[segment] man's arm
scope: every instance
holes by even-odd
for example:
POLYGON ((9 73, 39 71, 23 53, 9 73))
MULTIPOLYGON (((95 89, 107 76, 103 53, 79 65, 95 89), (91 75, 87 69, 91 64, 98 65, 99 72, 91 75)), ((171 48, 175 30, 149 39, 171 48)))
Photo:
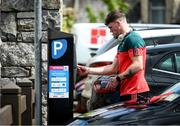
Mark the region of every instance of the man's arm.
POLYGON ((119 74, 118 76, 120 79, 121 80, 132 76, 138 72, 142 70, 143 70, 143 56, 135 56, 133 57, 132 58, 132 63, 124 72, 119 74))
POLYGON ((84 70, 86 72, 84 73, 91 74, 104 75, 108 75, 117 73, 118 69, 118 61, 116 57, 115 58, 112 64, 101 67, 92 67, 94 68, 90 67, 85 67, 81 66, 80 68, 84 70))

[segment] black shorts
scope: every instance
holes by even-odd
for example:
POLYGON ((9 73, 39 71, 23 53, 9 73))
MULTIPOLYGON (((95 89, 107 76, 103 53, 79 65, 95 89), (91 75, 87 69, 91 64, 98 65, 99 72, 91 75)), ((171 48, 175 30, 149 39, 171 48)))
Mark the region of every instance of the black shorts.
POLYGON ((144 93, 132 94, 120 96, 120 101, 123 102, 128 101, 134 99, 138 100, 137 101, 136 100, 137 104, 144 104, 149 102, 149 97, 150 99, 149 94, 149 92, 142 92, 144 93))

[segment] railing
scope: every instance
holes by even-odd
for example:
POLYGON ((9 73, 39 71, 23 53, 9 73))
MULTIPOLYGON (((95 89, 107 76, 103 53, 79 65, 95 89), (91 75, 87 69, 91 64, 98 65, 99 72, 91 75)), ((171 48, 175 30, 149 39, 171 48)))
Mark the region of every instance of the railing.
POLYGON ((27 79, 23 79, 25 80, 18 80, 16 84, 12 83, 11 84, 7 84, 3 87, 1 87, 0 92, 1 93, 0 97, 1 101, 0 106, 0 125, 33 125, 34 111, 33 105, 35 100, 34 100, 35 98, 33 86, 33 82, 27 79))
POLYGON ((11 125, 13 123, 12 114, 12 106, 10 105, 5 105, 4 107, 0 108, 0 125, 11 125))
POLYGON ((33 115, 34 114, 33 109, 33 105, 35 100, 34 97, 35 97, 34 92, 33 85, 32 81, 28 80, 29 79, 26 79, 22 80, 17 81, 17 83, 16 83, 20 88, 21 86, 22 91, 21 93, 22 95, 26 95, 26 105, 27 109, 26 110, 23 114, 22 119, 22 124, 25 125, 32 125, 33 115))

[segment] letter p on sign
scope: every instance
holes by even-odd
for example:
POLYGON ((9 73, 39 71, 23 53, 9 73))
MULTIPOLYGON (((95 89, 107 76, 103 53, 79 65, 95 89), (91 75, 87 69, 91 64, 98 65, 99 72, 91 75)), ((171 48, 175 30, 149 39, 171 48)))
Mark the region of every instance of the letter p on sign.
POLYGON ((67 49, 67 40, 63 39, 59 39, 61 40, 56 40, 52 41, 51 54, 53 55, 51 55, 53 59, 57 59, 63 56, 67 49))
POLYGON ((57 55, 57 51, 58 51, 59 49, 60 51, 63 46, 61 42, 55 41, 54 44, 54 55, 56 56, 57 55))

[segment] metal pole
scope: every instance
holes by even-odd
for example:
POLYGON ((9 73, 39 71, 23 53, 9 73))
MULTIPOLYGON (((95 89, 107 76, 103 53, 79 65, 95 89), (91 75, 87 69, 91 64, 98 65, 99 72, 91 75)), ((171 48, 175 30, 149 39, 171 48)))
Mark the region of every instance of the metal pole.
MULTIPOLYGON (((1 0, 0 1, 0 21, 1 23, 1 9, 2 5, 1 4, 1 0)), ((1 78, 1 60, 0 62, 0 80, 1 78)), ((1 38, 1 33, 0 36, 0 47, 2 43, 1 38)), ((1 104, 1 99, 0 102, 1 104)), ((0 25, 1 25, 2 24, 0 24, 0 25)), ((0 88, 1 88, 1 87, 0 86, 0 88)))
MULTIPOLYGON (((1 0, 0 1, 0 21, 1 23, 1 11, 2 5, 1 4, 1 0)), ((1 25, 2 24, 0 24, 0 25, 1 25)), ((0 35, 0 37, 1 37, 1 36, 0 35)))
POLYGON ((60 25, 59 23, 60 31, 62 30, 63 20, 63 0, 60 0, 60 4, 59 13, 59 17, 60 17, 59 21, 60 25))
POLYGON ((79 0, 74 0, 74 8, 76 13, 78 13, 79 9, 79 0))
POLYGON ((35 93, 36 91, 35 98, 36 98, 35 103, 35 123, 36 125, 40 125, 42 124, 42 120, 41 105, 42 101, 41 94, 42 86, 41 81, 42 77, 41 74, 42 72, 41 67, 42 69, 41 64, 41 46, 42 30, 42 0, 34 0, 35 19, 35 29, 34 38, 35 42, 34 40, 35 54, 35 93))

